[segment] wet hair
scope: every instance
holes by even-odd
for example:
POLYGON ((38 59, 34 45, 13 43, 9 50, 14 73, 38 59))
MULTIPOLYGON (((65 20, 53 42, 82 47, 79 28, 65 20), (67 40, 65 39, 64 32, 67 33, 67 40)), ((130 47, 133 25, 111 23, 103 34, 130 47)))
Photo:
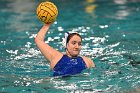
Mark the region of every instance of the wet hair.
POLYGON ((82 41, 82 38, 80 34, 76 33, 70 33, 67 38, 66 44, 69 42, 72 37, 76 35, 80 37, 82 41))

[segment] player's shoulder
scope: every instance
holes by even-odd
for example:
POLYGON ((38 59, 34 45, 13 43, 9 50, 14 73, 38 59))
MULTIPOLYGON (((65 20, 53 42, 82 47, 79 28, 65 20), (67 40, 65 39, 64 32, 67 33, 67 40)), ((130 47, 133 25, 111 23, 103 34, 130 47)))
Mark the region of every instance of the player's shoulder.
POLYGON ((84 56, 82 56, 82 57, 86 64, 88 68, 96 67, 95 66, 95 65, 93 61, 88 57, 84 56))

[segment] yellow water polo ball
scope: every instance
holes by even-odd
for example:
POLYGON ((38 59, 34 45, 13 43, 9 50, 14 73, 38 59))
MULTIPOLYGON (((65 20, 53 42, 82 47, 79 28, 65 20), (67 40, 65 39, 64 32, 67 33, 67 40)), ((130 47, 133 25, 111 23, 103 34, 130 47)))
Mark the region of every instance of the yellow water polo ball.
POLYGON ((36 13, 39 19, 46 24, 51 23, 55 21, 58 14, 58 10, 55 4, 51 2, 47 1, 45 2, 43 2, 39 4, 36 10, 36 13))

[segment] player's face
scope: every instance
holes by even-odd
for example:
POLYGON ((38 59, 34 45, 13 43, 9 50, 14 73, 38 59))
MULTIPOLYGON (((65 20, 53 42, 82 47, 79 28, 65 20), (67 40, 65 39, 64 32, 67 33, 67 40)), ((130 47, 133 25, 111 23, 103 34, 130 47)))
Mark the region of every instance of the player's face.
POLYGON ((74 35, 69 41, 67 44, 67 50, 69 54, 69 55, 73 57, 74 56, 78 56, 79 52, 80 54, 81 46, 82 46, 81 43, 82 41, 80 37, 76 35, 74 35))

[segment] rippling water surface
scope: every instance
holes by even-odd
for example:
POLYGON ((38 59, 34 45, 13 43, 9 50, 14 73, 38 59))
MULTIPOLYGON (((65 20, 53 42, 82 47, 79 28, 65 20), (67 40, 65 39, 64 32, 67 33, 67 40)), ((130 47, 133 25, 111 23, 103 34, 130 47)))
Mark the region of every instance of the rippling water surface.
POLYGON ((44 58, 40 52, 37 48, 34 42, 34 38, 39 30, 43 24, 37 19, 35 12, 37 5, 42 1, 24 0, 1 0, 0 3, 0 70, 0 92, 5 93, 66 93, 64 92, 73 93, 118 93, 133 92, 135 93, 140 92, 140 25, 139 27, 140 21, 140 0, 55 0, 51 1, 57 5, 59 12, 56 22, 52 25, 46 38, 45 41, 55 48, 64 53, 64 49, 60 43, 65 32, 77 32, 81 34, 83 38, 83 44, 81 55, 85 55, 90 57, 96 64, 96 68, 90 69, 85 71, 79 75, 64 78, 58 77, 57 78, 51 77, 52 72, 50 69, 49 64, 44 58))

